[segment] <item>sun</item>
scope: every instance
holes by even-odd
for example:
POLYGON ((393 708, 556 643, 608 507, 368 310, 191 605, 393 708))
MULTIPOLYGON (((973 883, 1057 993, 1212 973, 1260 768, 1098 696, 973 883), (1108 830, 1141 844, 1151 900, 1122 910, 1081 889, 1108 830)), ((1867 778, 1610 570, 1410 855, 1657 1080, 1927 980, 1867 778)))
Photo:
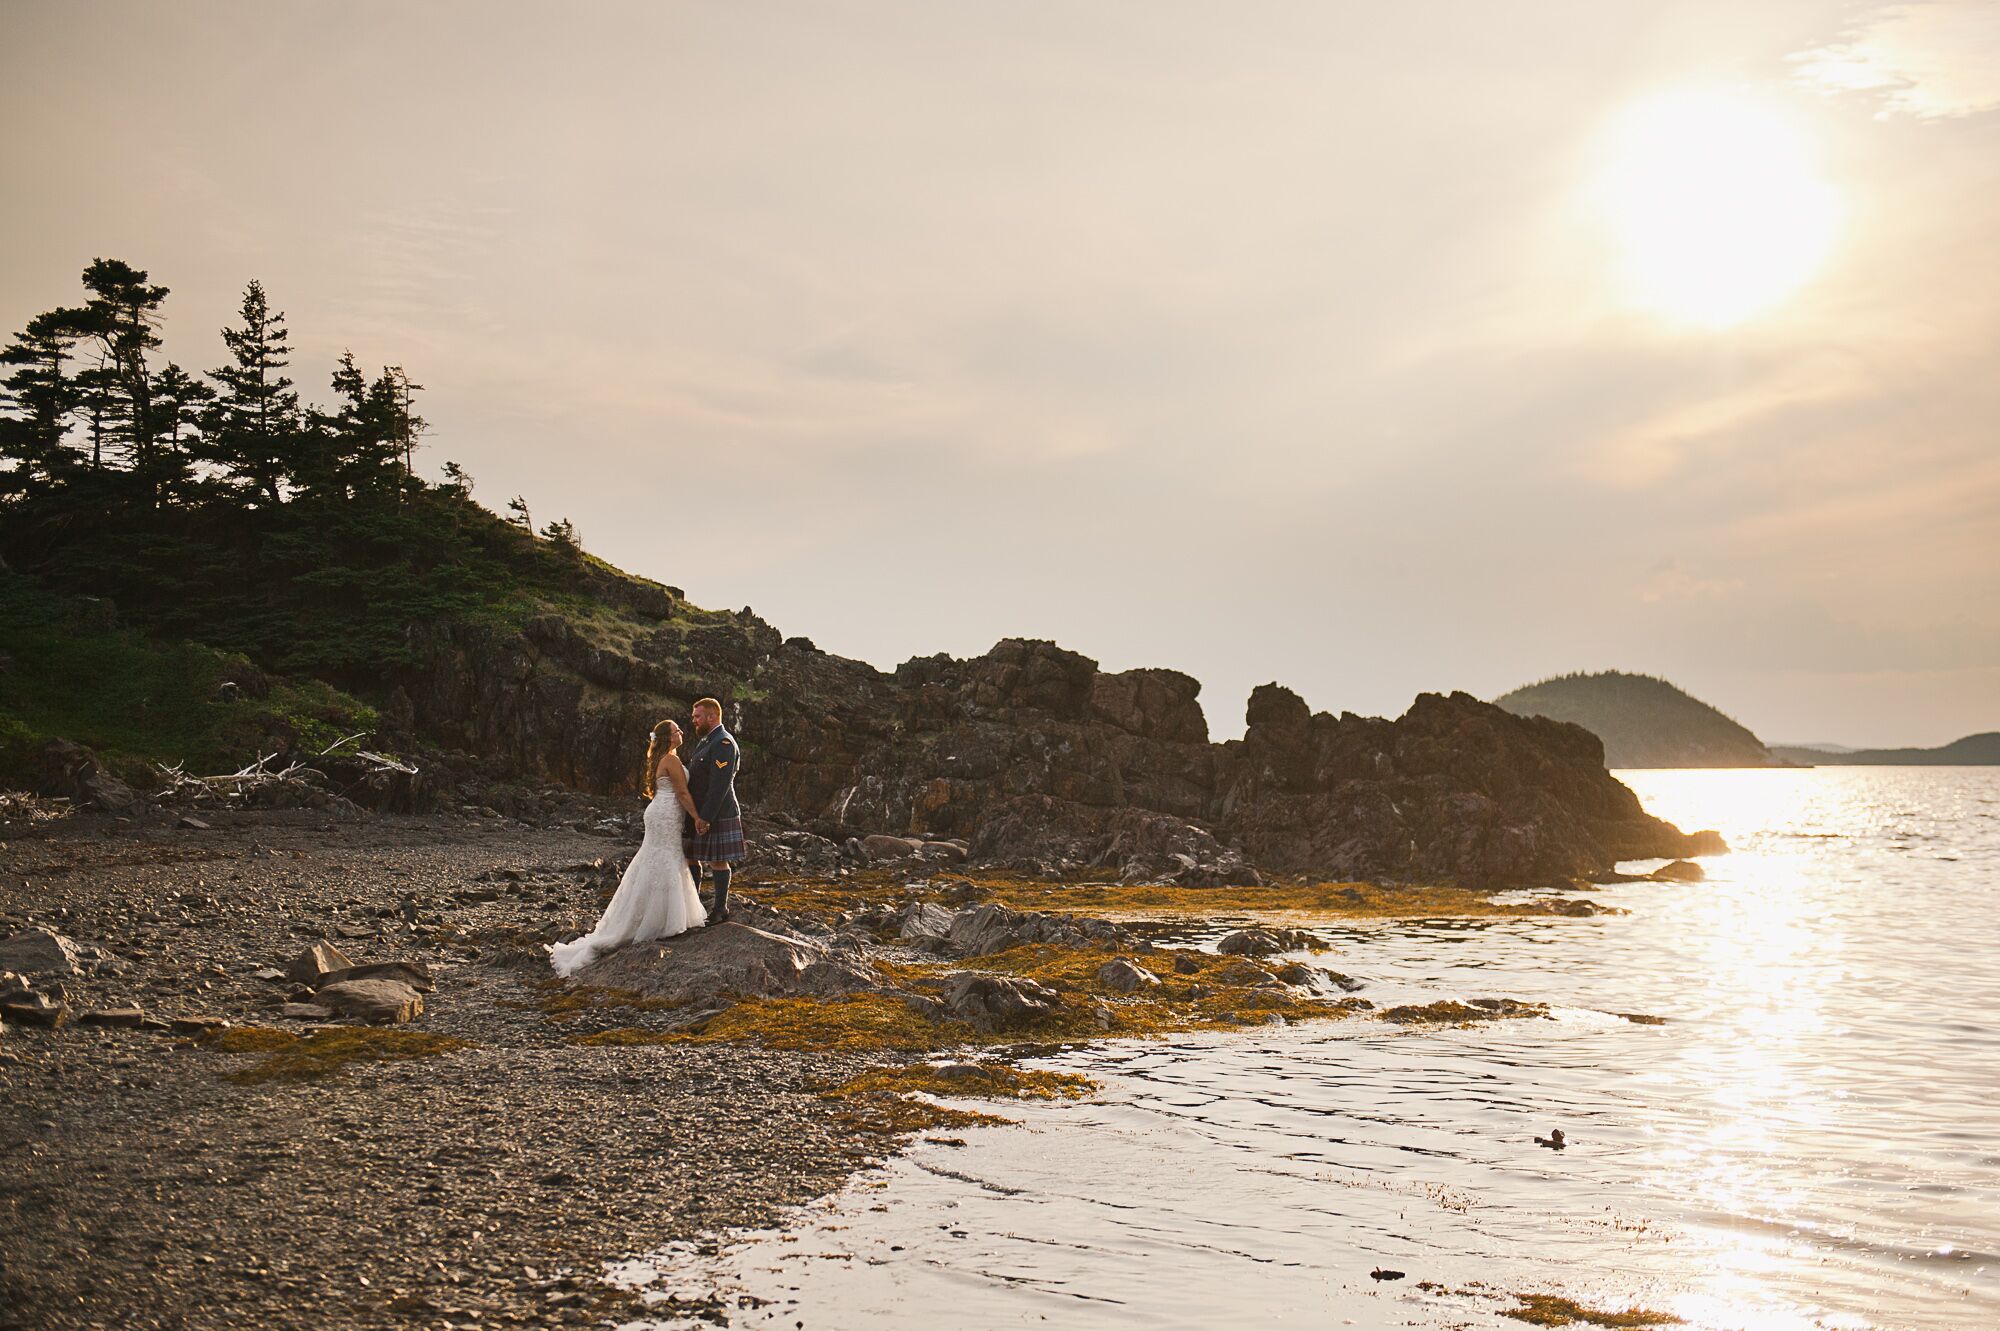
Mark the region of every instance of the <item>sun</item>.
POLYGON ((1819 272, 1833 248, 1841 213, 1839 194, 1817 175, 1810 139, 1780 109, 1744 92, 1700 89, 1659 95, 1633 105, 1613 120, 1604 139, 1605 161, 1597 181, 1597 199, 1617 247, 1624 284, 1633 303, 1672 322, 1710 328, 1731 327, 1779 305, 1819 272))

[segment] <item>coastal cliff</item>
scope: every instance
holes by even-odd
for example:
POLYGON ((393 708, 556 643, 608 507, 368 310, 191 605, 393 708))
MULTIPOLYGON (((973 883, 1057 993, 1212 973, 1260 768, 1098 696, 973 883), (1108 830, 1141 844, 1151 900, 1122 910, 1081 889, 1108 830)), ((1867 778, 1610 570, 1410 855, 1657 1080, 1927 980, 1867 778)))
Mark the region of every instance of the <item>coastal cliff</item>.
POLYGON ((1602 875, 1624 859, 1689 855, 1716 847, 1646 814, 1631 791, 1606 773, 1601 744, 1579 726, 1512 714, 1462 693, 1423 696, 1398 720, 1312 713, 1297 695, 1273 683, 1253 693, 1243 740, 1211 743, 1196 679, 1165 669, 1103 673, 1091 659, 1048 642, 1007 639, 979 658, 921 657, 887 673, 785 636, 751 612, 695 612, 676 600, 653 617, 631 609, 590 620, 538 616, 515 631, 438 624, 413 632, 413 664, 398 672, 394 690, 413 727, 433 739, 488 755, 527 775, 609 794, 636 787, 633 736, 707 692, 723 696, 749 756, 741 788, 757 812, 839 840, 867 835, 962 841, 978 861, 1044 874, 1083 872, 1190 882, 1253 882, 1259 873, 1502 886, 1602 875))
POLYGON ((1605 769, 1602 745, 1581 727, 1510 712, 1461 693, 1422 696, 1396 720, 1318 713, 1276 683, 1253 692, 1243 739, 1213 743, 1196 679, 1167 669, 1103 672, 1092 659, 1048 642, 1006 639, 979 658, 919 657, 887 672, 786 635, 748 609, 721 612, 501 520, 456 489, 416 491, 392 514, 394 541, 355 542, 356 523, 381 516, 313 506, 149 519, 160 531, 119 559, 79 560, 60 527, 15 526, 0 584, 0 621, 11 655, 0 675, 0 777, 44 785, 51 740, 81 742, 115 775, 143 785, 163 760, 231 769, 262 754, 306 755, 354 733, 421 759, 422 778, 389 777, 359 792, 338 758, 313 760, 339 792, 394 811, 420 810, 454 785, 508 779, 608 796, 636 791, 643 734, 702 695, 721 697, 749 755, 741 788, 770 831, 848 844, 871 837, 944 844, 974 861, 1033 874, 1201 884, 1254 883, 1264 874, 1493 887, 1602 876, 1623 859, 1687 856, 1716 846, 1652 818, 1605 769))

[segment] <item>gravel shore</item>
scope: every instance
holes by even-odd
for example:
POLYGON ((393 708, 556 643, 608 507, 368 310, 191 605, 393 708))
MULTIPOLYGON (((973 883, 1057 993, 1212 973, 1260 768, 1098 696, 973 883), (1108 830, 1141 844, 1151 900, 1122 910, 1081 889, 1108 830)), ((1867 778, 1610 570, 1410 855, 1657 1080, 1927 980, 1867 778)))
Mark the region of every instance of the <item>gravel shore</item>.
POLYGON ((541 1011, 539 938, 583 932, 636 840, 472 818, 339 818, 303 812, 216 815, 207 829, 79 816, 39 823, 17 818, 0 828, 0 936, 43 925, 100 952, 63 983, 73 1009, 137 1005, 150 1018, 212 1016, 243 1025, 280 1025, 287 984, 267 976, 320 937, 332 939, 357 962, 415 958, 430 965, 438 985, 413 1029, 466 1041, 464 1048, 402 1062, 356 1062, 319 1081, 233 1082, 260 1054, 219 1052, 186 1035, 154 1029, 8 1026, 0 1040, 0 1325, 9 1328, 399 1327, 587 1325, 628 1320, 639 1308, 598 1281, 599 1263, 736 1226, 772 1224, 786 1207, 831 1191, 891 1144, 828 1113, 816 1090, 869 1067, 868 1057, 707 1046, 582 1047, 567 1040, 585 1026, 541 1011))

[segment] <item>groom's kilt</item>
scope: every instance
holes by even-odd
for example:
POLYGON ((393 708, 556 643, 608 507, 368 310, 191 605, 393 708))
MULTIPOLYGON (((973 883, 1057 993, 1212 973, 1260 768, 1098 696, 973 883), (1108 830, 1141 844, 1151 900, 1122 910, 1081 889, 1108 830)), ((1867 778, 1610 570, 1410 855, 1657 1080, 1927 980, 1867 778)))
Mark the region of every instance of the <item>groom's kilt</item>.
POLYGON ((711 863, 739 861, 745 857, 746 845, 741 817, 730 817, 711 823, 706 834, 695 834, 691 822, 684 827, 684 845, 686 857, 690 862, 711 863))

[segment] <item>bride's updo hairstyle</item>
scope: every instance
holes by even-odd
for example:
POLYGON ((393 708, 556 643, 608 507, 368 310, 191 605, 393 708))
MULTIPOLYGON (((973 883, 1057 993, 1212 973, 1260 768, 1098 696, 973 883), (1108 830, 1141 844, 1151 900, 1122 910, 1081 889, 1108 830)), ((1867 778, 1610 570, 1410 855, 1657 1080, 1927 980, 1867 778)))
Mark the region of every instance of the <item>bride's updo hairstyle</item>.
POLYGON ((656 794, 657 755, 660 749, 663 737, 667 740, 665 748, 670 751, 678 747, 682 739, 680 728, 672 719, 657 722, 650 733, 642 781, 643 795, 650 801, 656 794))

